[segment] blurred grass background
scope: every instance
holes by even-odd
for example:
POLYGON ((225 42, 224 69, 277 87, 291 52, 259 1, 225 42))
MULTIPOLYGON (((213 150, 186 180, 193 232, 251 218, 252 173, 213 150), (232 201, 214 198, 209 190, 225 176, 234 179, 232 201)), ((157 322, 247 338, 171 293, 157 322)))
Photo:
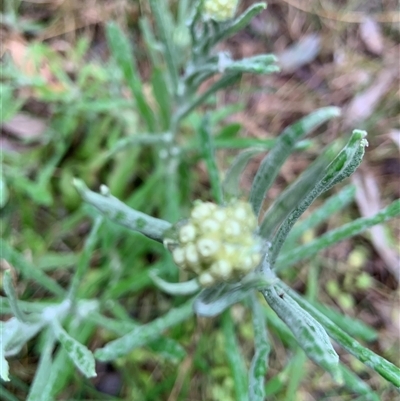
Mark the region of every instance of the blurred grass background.
MULTIPOLYGON (((109 159, 107 152, 118 139, 143 132, 140 118, 119 70, 110 58, 103 28, 108 21, 115 21, 128 32, 134 46, 149 103, 155 105, 150 88, 149 64, 138 26, 139 15, 151 15, 146 1, 69 0, 27 1, 3 0, 2 5, 1 139, 2 183, 1 234, 30 268, 42 269, 65 287, 80 257, 83 244, 90 230, 92 210, 83 205, 71 184, 72 177, 80 177, 93 189, 105 183, 114 195, 138 210, 155 215, 163 215, 163 198, 157 191, 161 172, 154 169, 151 148, 130 148, 109 159)), ((399 49, 400 26, 397 1, 277 1, 269 1, 269 7, 243 31, 220 47, 232 52, 236 58, 272 52, 279 56, 283 72, 269 76, 244 76, 238 86, 219 93, 209 106, 219 134, 223 138, 248 138, 273 138, 288 124, 319 107, 333 105, 343 108, 343 118, 328 125, 322 135, 316 136, 312 147, 297 153, 286 163, 272 192, 272 198, 317 156, 324 145, 356 128, 367 129, 370 144, 363 163, 353 182, 357 189, 356 201, 344 212, 333 217, 323 228, 303 234, 303 241, 307 241, 358 216, 372 214, 400 196, 399 49)), ((169 336, 183 346, 186 352, 159 353, 154 347, 139 349, 113 364, 98 364, 98 378, 91 381, 83 378, 70 366, 66 366, 57 399, 152 400, 234 400, 233 387, 220 320, 198 318, 170 330, 169 336)), ((379 338, 367 346, 397 364, 400 357, 398 284, 400 224, 395 220, 364 235, 342 242, 309 262, 285 272, 285 279, 300 292, 311 286, 318 287, 320 300, 371 325, 379 332, 379 338)), ((174 278, 179 274, 163 264, 163 247, 105 221, 101 228, 98 242, 90 257, 90 270, 80 287, 81 297, 99 299, 112 317, 146 323, 170 309, 177 301, 156 290, 147 274, 149 264, 157 264, 174 278)), ((331 379, 292 346, 292 354, 283 348, 292 342, 278 323, 274 333, 267 391, 270 400, 352 400, 357 398, 335 386, 331 379)), ((195 198, 210 199, 207 173, 193 143, 193 129, 202 115, 200 111, 187 119, 181 138, 187 149, 181 173, 179 197, 183 215, 195 198)), ((37 367, 39 343, 34 339, 11 363, 12 383, 5 386, 12 400, 23 400, 37 367)), ((241 305, 232 308, 242 350, 249 363, 253 350, 251 320, 241 305)), ((34 282, 17 277, 14 267, 3 260, 0 267, 13 271, 19 299, 51 301, 51 295, 34 282)), ((114 337, 115 333, 105 323, 100 330, 88 321, 74 331, 93 350, 114 337)), ((395 400, 396 394, 385 382, 345 354, 343 359, 387 401, 395 400)), ((227 168, 236 151, 223 149, 216 154, 221 171, 227 168)), ((247 169, 242 185, 248 190, 257 167, 257 159, 247 169)), ((239 7, 244 8, 253 2, 243 1, 239 7)))

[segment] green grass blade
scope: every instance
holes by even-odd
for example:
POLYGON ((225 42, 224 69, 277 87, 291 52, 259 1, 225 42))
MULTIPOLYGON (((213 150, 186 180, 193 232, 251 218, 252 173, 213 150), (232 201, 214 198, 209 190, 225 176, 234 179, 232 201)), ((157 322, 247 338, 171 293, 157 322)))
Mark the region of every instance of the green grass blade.
POLYGON ((103 216, 98 216, 95 220, 90 233, 86 239, 78 261, 76 270, 71 282, 68 294, 68 299, 73 303, 76 299, 78 290, 80 285, 90 266, 90 261, 92 256, 94 252, 94 249, 98 240, 103 221, 103 216))
POLYGON ((380 224, 400 215, 400 200, 396 200, 372 217, 366 217, 357 219, 342 226, 326 233, 307 244, 301 246, 280 256, 277 260, 275 269, 278 271, 284 270, 305 259, 310 258, 320 251, 333 245, 336 243, 361 233, 374 225, 380 224))
POLYGON ((353 338, 342 330, 327 317, 315 308, 305 299, 298 294, 288 286, 280 281, 279 286, 284 292, 295 300, 300 306, 314 317, 327 331, 330 337, 342 346, 346 350, 362 362, 374 370, 387 380, 393 384, 398 388, 400 387, 400 369, 390 362, 368 349, 364 347, 353 338))
POLYGON ((341 382, 341 373, 338 366, 339 362, 339 358, 333 347, 325 330, 317 321, 294 300, 286 293, 279 295, 273 286, 261 291, 263 295, 270 306, 292 331, 299 345, 304 350, 308 357, 332 375, 336 382, 341 382))
POLYGON ((3 386, 0 383, 0 394, 3 398, 4 401, 22 401, 10 392, 3 386))
POLYGON ((254 339, 255 347, 255 353, 252 360, 249 372, 249 401, 264 401, 265 397, 265 379, 267 372, 269 355, 271 347, 268 340, 266 324, 262 308, 255 294, 253 292, 251 299, 251 304, 253 316, 254 339))
POLYGON ((150 132, 155 132, 155 119, 154 114, 147 102, 145 98, 142 86, 142 82, 138 72, 129 41, 119 27, 114 23, 109 23, 106 28, 106 33, 107 39, 112 55, 121 71, 130 88, 135 99, 140 113, 144 119, 150 132))
POLYGON ((162 64, 161 51, 161 45, 155 38, 150 25, 149 19, 145 16, 139 19, 139 24, 140 28, 146 47, 147 53, 149 56, 153 67, 157 68, 161 68, 162 64))
POLYGON ((256 215, 258 215, 262 205, 265 195, 277 176, 283 164, 292 152, 296 143, 305 135, 330 119, 340 115, 340 109, 333 107, 328 107, 317 110, 294 124, 286 128, 279 137, 275 145, 261 163, 253 182, 250 194, 250 202, 256 215))
POLYGON ((217 81, 208 88, 203 94, 199 95, 193 100, 187 104, 181 106, 176 115, 176 121, 173 123, 176 124, 184 118, 189 114, 197 107, 204 103, 208 98, 210 96, 219 90, 224 88, 235 84, 241 77, 241 73, 233 73, 224 75, 217 81))
POLYGON ((285 397, 285 401, 296 401, 298 393, 299 387, 303 379, 307 372, 306 365, 305 367, 306 359, 306 355, 304 351, 300 347, 296 347, 297 349, 292 358, 288 375, 288 380, 285 397))
POLYGON ((344 385, 351 391, 359 395, 365 396, 362 400, 369 401, 380 401, 380 398, 378 394, 374 392, 368 384, 345 366, 346 365, 340 364, 340 367, 344 381, 344 385))
POLYGON ((216 203, 221 204, 222 202, 222 194, 218 168, 216 163, 214 146, 211 131, 209 117, 206 116, 202 121, 199 128, 198 132, 199 136, 200 148, 203 158, 206 164, 207 169, 209 176, 213 198, 215 199, 216 203))
POLYGON ((41 351, 40 356, 39 363, 35 375, 33 382, 30 387, 29 393, 26 401, 51 401, 51 398, 43 398, 43 392, 48 383, 49 377, 51 373, 53 367, 52 354, 54 350, 55 344, 55 339, 54 335, 51 330, 47 330, 45 334, 46 334, 46 340, 41 351))
POLYGON ((3 278, 3 288, 9 301, 10 306, 13 314, 20 322, 27 322, 27 317, 23 311, 19 308, 17 295, 13 285, 12 278, 10 270, 5 270, 3 278))
POLYGON ((130 208, 122 202, 109 194, 107 188, 103 187, 103 194, 99 194, 89 190, 81 180, 75 179, 73 184, 83 199, 85 201, 99 210, 103 215, 116 223, 135 231, 137 231, 152 239, 162 242, 164 232, 171 227, 171 224, 163 220, 157 219, 130 208))
POLYGON ((173 89, 173 92, 175 95, 178 88, 178 67, 176 64, 177 56, 174 43, 173 42, 172 28, 171 24, 172 20, 172 17, 164 2, 162 2, 155 0, 150 0, 149 2, 157 27, 160 38, 163 44, 165 49, 164 54, 169 73, 169 74, 173 89))
POLYGON ((95 361, 94 357, 92 353, 89 349, 74 338, 63 329, 60 323, 56 317, 52 322, 52 328, 55 336, 61 344, 71 360, 72 360, 77 368, 88 378, 97 376, 95 369, 95 361))
POLYGON ((242 401, 248 401, 248 386, 246 378, 247 377, 247 373, 244 360, 242 355, 236 338, 234 326, 230 311, 226 311, 222 316, 222 331, 225 339, 224 344, 229 367, 230 367, 234 384, 234 388, 236 396, 235 400, 242 401))
POLYGON ((163 316, 158 318, 147 324, 136 328, 122 337, 111 342, 101 349, 96 350, 95 356, 98 360, 105 361, 113 360, 128 353, 133 349, 144 345, 159 337, 160 333, 175 325, 179 324, 193 315, 193 298, 178 308, 171 309, 168 313, 163 316))
POLYGON ((62 297, 65 295, 65 290, 55 281, 46 275, 43 271, 38 269, 29 262, 18 252, 10 247, 4 240, 0 239, 0 244, 1 256, 17 269, 25 279, 30 279, 34 280, 49 291, 57 296, 62 297))
POLYGON ((166 130, 170 127, 172 111, 173 102, 171 98, 167 84, 165 81, 163 71, 158 68, 154 68, 151 79, 152 87, 153 94, 158 106, 160 121, 160 126, 161 130, 166 130))
POLYGON ((231 164, 229 170, 228 170, 224 179, 222 185, 224 196, 228 200, 232 198, 239 198, 241 194, 239 185, 241 175, 246 167, 251 158, 260 153, 265 151, 265 149, 259 149, 248 149, 243 151, 239 153, 231 164))
POLYGON ((348 177, 354 172, 361 162, 365 151, 365 147, 369 144, 365 141, 366 131, 354 131, 347 145, 326 168, 321 179, 316 182, 313 188, 306 193, 300 199, 297 206, 286 218, 283 222, 273 240, 270 255, 270 263, 274 263, 289 232, 297 220, 318 196, 329 189, 334 185, 348 177))
POLYGON ((355 338, 359 338, 362 340, 370 342, 377 340, 378 336, 377 331, 361 321, 353 317, 341 314, 341 313, 331 308, 316 301, 313 301, 312 304, 318 311, 322 313, 343 330, 353 337, 355 338))
POLYGON ((348 185, 336 194, 328 198, 321 207, 313 211, 311 215, 302 221, 297 223, 290 232, 284 244, 284 250, 289 243, 288 249, 293 249, 294 242, 298 240, 303 233, 314 228, 348 205, 349 203, 353 201, 355 194, 355 185, 348 185))
POLYGON ((172 135, 167 132, 166 133, 156 134, 150 134, 146 133, 134 135, 119 139, 112 147, 107 153, 105 157, 108 158, 113 156, 117 153, 135 147, 143 145, 161 145, 169 144, 172 139, 172 135))

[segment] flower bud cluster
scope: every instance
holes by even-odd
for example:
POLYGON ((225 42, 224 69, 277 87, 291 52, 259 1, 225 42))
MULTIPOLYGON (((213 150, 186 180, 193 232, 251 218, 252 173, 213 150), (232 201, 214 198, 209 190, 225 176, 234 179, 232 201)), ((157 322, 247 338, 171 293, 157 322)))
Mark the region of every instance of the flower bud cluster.
POLYGON ((238 0, 204 0, 203 11, 207 18, 210 18, 216 21, 220 21, 221 22, 233 18, 237 8, 238 0))
POLYGON ((255 268, 261 262, 261 246, 259 238, 254 234, 257 227, 257 220, 248 202, 237 201, 224 207, 208 202, 197 201, 187 222, 178 229, 178 241, 172 252, 173 259, 178 266, 186 271, 190 271, 198 275, 198 281, 202 286, 207 287, 219 282, 236 280, 245 275, 255 268))

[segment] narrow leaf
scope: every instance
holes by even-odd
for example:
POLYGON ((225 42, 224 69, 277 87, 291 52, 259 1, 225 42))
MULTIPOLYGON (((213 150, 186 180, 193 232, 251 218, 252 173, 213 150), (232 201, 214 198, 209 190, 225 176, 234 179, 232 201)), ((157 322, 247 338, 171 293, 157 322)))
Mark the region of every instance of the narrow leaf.
POLYGON ((237 18, 231 22, 222 25, 220 32, 216 35, 212 37, 209 46, 212 46, 221 41, 227 38, 244 29, 256 15, 260 14, 264 10, 265 10, 268 4, 261 2, 252 5, 246 10, 237 18))
POLYGON ((50 400, 43 397, 43 393, 45 388, 48 384, 49 379, 53 367, 52 354, 54 350, 55 342, 54 333, 49 329, 46 333, 46 339, 40 353, 40 357, 38 367, 37 367, 33 382, 30 387, 28 396, 26 401, 45 401, 50 400))
POLYGON ((130 42, 118 26, 114 22, 107 24, 106 31, 107 40, 112 54, 118 66, 122 71, 136 101, 140 113, 145 120, 149 130, 155 133, 155 120, 153 112, 145 99, 140 76, 139 76, 135 61, 132 54, 130 42))
POLYGON ((85 346, 79 342, 75 339, 63 329, 60 323, 56 317, 52 322, 52 326, 54 334, 63 347, 67 353, 69 357, 74 363, 77 368, 88 378, 97 376, 95 369, 95 360, 93 355, 91 351, 85 346))
MULTIPOLYGON (((186 356, 186 351, 178 342, 170 338, 164 337, 159 337, 147 344, 148 348, 154 352, 159 353, 166 358, 174 362, 181 360, 186 356)), ((118 320, 106 317, 99 313, 95 312, 90 314, 89 319, 92 322, 96 325, 100 326, 120 336, 130 333, 130 332, 141 325, 131 320, 118 320)))
POLYGON ((0 243, 1 257, 8 261, 10 265, 14 266, 21 274, 25 279, 29 279, 34 280, 52 293, 56 295, 61 297, 65 295, 65 291, 59 284, 29 262, 22 255, 7 244, 4 240, 0 239, 0 243))
POLYGON ((249 374, 249 401, 265 401, 265 378, 267 373, 268 359, 271 347, 270 346, 267 335, 266 323, 262 308, 255 294, 252 294, 251 298, 251 302, 253 317, 254 338, 255 348, 255 353, 251 362, 249 374))
POLYGON ((215 158, 215 153, 212 135, 211 136, 211 131, 209 118, 207 115, 202 121, 198 130, 199 136, 200 146, 203 158, 204 158, 209 176, 212 192, 213 197, 218 204, 222 204, 222 196, 221 187, 218 170, 215 158))
POLYGON ((300 347, 304 350, 308 357, 331 374, 335 381, 341 383, 341 373, 339 367, 339 358, 332 345, 326 332, 322 326, 294 300, 286 293, 279 295, 273 286, 261 291, 266 300, 271 307, 277 314, 287 325, 293 333, 300 347))
POLYGON ((165 221, 150 216, 130 208, 122 202, 108 193, 108 189, 103 186, 102 188, 104 194, 99 194, 89 190, 81 180, 75 179, 74 184, 75 187, 84 200, 96 208, 105 216, 116 223, 135 231, 137 231, 154 240, 162 242, 164 232, 171 227, 171 224, 165 221))
POLYGON ((213 317, 219 314, 232 305, 241 301, 248 296, 251 290, 256 289, 260 289, 272 283, 273 282, 261 278, 256 272, 245 277, 241 282, 235 283, 226 283, 218 284, 212 287, 204 289, 196 298, 194 305, 194 312, 200 316, 209 317, 213 317))
POLYGON ((180 307, 172 309, 165 315, 145 325, 136 328, 122 337, 111 342, 101 349, 96 350, 95 355, 96 358, 102 361, 106 361, 113 360, 127 354, 135 348, 145 345, 158 337, 163 331, 184 321, 193 315, 193 300, 189 300, 180 307))
POLYGON ((368 143, 365 139, 366 131, 354 131, 347 145, 326 168, 321 179, 317 180, 313 188, 303 195, 299 200, 297 207, 288 215, 275 236, 272 244, 270 258, 271 264, 274 263, 287 236, 293 226, 298 219, 310 205, 319 195, 328 190, 334 185, 340 182, 352 174, 361 162, 365 151, 365 147, 368 143))
POLYGON ((343 314, 337 311, 332 308, 322 304, 318 302, 312 302, 312 304, 315 308, 326 316, 339 327, 350 335, 355 338, 359 338, 365 341, 371 342, 377 340, 378 334, 376 330, 371 327, 360 320, 343 314))
POLYGON ((180 121, 193 111, 197 107, 204 103, 208 98, 210 96, 215 93, 219 90, 232 85, 236 83, 241 77, 241 73, 233 73, 224 75, 217 81, 208 88, 204 93, 199 95, 193 100, 187 104, 181 106, 176 115, 176 124, 180 121))
POLYGON ((260 235, 268 241, 271 242, 275 236, 275 232, 282 223, 294 210, 309 192, 315 188, 316 184, 321 178, 327 165, 332 161, 335 156, 335 151, 332 147, 328 147, 321 156, 304 171, 299 178, 285 189, 274 201, 263 216, 263 220, 260 227, 260 235))
POLYGON ((336 194, 329 197, 322 206, 312 212, 310 216, 296 224, 290 232, 285 242, 284 247, 285 249, 289 243, 292 250, 293 249, 293 245, 303 233, 314 228, 331 217, 331 216, 345 207, 351 202, 353 201, 355 194, 355 185, 348 185, 336 194))
POLYGON ((119 139, 112 147, 107 153, 105 157, 109 158, 113 156, 118 152, 125 151, 131 148, 144 145, 164 145, 171 142, 173 136, 169 133, 154 134, 142 133, 144 134, 131 135, 127 137, 119 139))
POLYGON ((164 3, 154 0, 150 0, 150 6, 155 20, 157 25, 158 33, 163 44, 165 49, 164 54, 169 73, 170 78, 172 85, 174 94, 176 93, 178 86, 178 68, 176 64, 177 56, 175 46, 172 39, 172 28, 171 23, 172 17, 164 3))
POLYGON ((200 286, 197 279, 193 279, 189 281, 180 283, 171 283, 164 280, 159 277, 156 272, 152 271, 148 274, 158 288, 167 293, 173 295, 190 295, 200 290, 200 286))
POLYGON ((340 109, 333 107, 328 107, 317 110, 294 124, 286 128, 279 137, 275 146, 268 154, 261 163, 253 182, 250 195, 250 202, 256 215, 258 215, 264 199, 265 195, 277 176, 283 164, 292 152, 296 143, 305 135, 330 119, 340 115, 340 109))
POLYGON ((400 369, 390 362, 368 349, 364 347, 353 338, 342 330, 327 317, 315 308, 305 299, 298 294, 287 285, 280 281, 279 284, 280 289, 295 300, 300 306, 314 317, 327 331, 330 337, 342 346, 346 350, 375 371, 398 388, 400 387, 400 369))
POLYGON ((0 322, 0 336, 1 344, 0 348, 4 353, 4 357, 15 355, 19 353, 24 345, 32 338, 42 329, 46 322, 42 321, 23 323, 14 317, 4 322, 0 322))
POLYGON ((224 340, 225 350, 229 366, 231 370, 234 386, 236 396, 236 400, 244 401, 247 400, 247 389, 248 387, 246 377, 247 377, 247 373, 243 357, 242 355, 236 338, 233 321, 229 310, 222 315, 222 329, 224 336, 224 340))
POLYGON ((9 197, 9 193, 8 189, 7 184, 4 177, 2 173, 2 169, 0 169, 0 209, 4 207, 8 201, 9 197))
POLYGON ((224 179, 222 184, 224 195, 224 197, 228 199, 233 198, 239 198, 241 194, 239 185, 241 175, 246 167, 251 158, 260 153, 265 151, 265 149, 260 149, 255 148, 251 149, 247 149, 238 154, 232 163, 224 179))
POLYGON ((307 369, 305 365, 307 358, 306 354, 301 348, 297 346, 296 351, 292 357, 290 368, 288 374, 288 382, 286 388, 285 401, 296 401, 300 386, 303 379, 307 373, 307 369))
POLYGON ((331 246, 336 243, 361 233, 374 225, 380 224, 400 215, 400 200, 396 200, 388 206, 372 217, 359 218, 336 229, 330 231, 310 242, 281 255, 277 260, 276 267, 275 266, 276 271, 282 271, 305 259, 309 258, 322 250, 331 246))
POLYGON ((3 348, 1 343, 0 352, 0 378, 4 381, 10 381, 9 374, 9 365, 5 357, 3 348))
POLYGON ((95 247, 98 239, 100 230, 102 226, 103 220, 103 216, 97 216, 91 230, 89 235, 86 239, 78 261, 77 266, 75 273, 72 278, 70 286, 68 295, 68 299, 74 302, 80 285, 81 285, 82 281, 90 266, 90 261, 94 252, 95 247))
POLYGON ((3 280, 3 287, 9 301, 10 305, 10 306, 15 317, 21 322, 27 322, 27 317, 23 311, 19 308, 17 296, 12 281, 11 271, 7 269, 4 273, 3 280))
POLYGON ((344 365, 340 363, 340 367, 344 381, 344 385, 351 391, 359 395, 363 395, 365 397, 361 398, 366 401, 380 401, 379 395, 373 391, 366 381, 362 379, 350 370, 344 365))

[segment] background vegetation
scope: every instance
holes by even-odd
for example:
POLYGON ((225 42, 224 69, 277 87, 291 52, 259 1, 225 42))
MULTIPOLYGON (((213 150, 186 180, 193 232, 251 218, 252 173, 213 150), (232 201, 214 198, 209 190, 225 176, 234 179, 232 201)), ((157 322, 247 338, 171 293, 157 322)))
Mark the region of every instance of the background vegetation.
MULTIPOLYGON (((151 16, 147 2, 94 0, 51 2, 7 1, 3 3, 1 96, 2 100, 2 170, 1 227, 3 261, 0 269, 10 271, 19 299, 50 304, 53 288, 40 286, 33 276, 45 272, 66 289, 76 268, 89 268, 77 289, 80 298, 97 298, 109 313, 109 320, 101 320, 95 315, 66 323, 68 332, 94 350, 138 323, 147 323, 180 303, 179 298, 171 298, 155 288, 148 274, 149 265, 164 270, 164 278, 176 279, 179 273, 165 261, 164 247, 106 221, 99 222, 93 210, 82 204, 70 180, 79 177, 95 190, 104 182, 113 194, 135 209, 173 221, 174 204, 159 186, 163 168, 154 169, 152 147, 132 147, 110 156, 109 151, 120 139, 143 132, 143 113, 136 108, 131 91, 107 44, 104 25, 114 20, 132 39, 147 101, 156 109, 166 101, 161 90, 155 97, 150 88, 158 87, 157 76, 149 70, 149 55, 145 50, 145 39, 139 32, 139 15, 151 16), (115 320, 127 322, 116 327, 115 320)), ((264 53, 279 54, 283 72, 267 76, 244 76, 238 85, 215 96, 206 107, 211 113, 220 172, 226 169, 238 149, 259 139, 274 138, 284 127, 319 107, 333 105, 343 108, 343 118, 333 122, 304 149, 286 162, 272 194, 276 195, 318 155, 323 146, 355 127, 368 130, 370 146, 354 180, 356 198, 345 211, 335 215, 322 227, 301 233, 305 242, 356 217, 372 215, 399 196, 399 69, 398 26, 394 25, 396 4, 389 1, 308 3, 276 0, 244 31, 222 44, 237 58, 264 53)), ((213 319, 193 318, 168 331, 169 345, 153 343, 111 363, 97 363, 98 378, 86 380, 57 348, 54 353, 64 371, 58 382, 57 399, 152 400, 234 400, 234 385, 224 337, 229 325, 218 317, 213 319)), ((363 341, 374 351, 395 363, 399 360, 398 252, 399 222, 395 220, 364 235, 342 242, 305 264, 300 264, 284 272, 285 281, 300 292, 317 288, 320 301, 368 324, 371 331, 363 327, 363 341)), ((357 397, 333 383, 327 374, 307 360, 282 327, 276 324, 266 390, 272 400, 353 400, 357 397)), ((174 194, 183 216, 195 199, 212 199, 206 169, 197 151, 194 130, 199 124, 203 113, 197 112, 184 122, 182 137, 185 141, 184 167, 180 173, 179 192, 174 194)), ((10 363, 11 383, 2 384, 1 395, 8 400, 25 400, 39 362, 40 337, 33 338, 10 363)), ((254 344, 250 318, 240 304, 233 307, 233 318, 247 364, 251 359, 254 344)), ((397 394, 384 380, 347 355, 342 357, 384 400, 393 400, 397 394)), ((258 164, 256 159, 248 168, 241 185, 247 193, 258 164)), ((252 3, 243 1, 241 9, 252 3)), ((4 305, 4 320, 9 318, 4 305)))

